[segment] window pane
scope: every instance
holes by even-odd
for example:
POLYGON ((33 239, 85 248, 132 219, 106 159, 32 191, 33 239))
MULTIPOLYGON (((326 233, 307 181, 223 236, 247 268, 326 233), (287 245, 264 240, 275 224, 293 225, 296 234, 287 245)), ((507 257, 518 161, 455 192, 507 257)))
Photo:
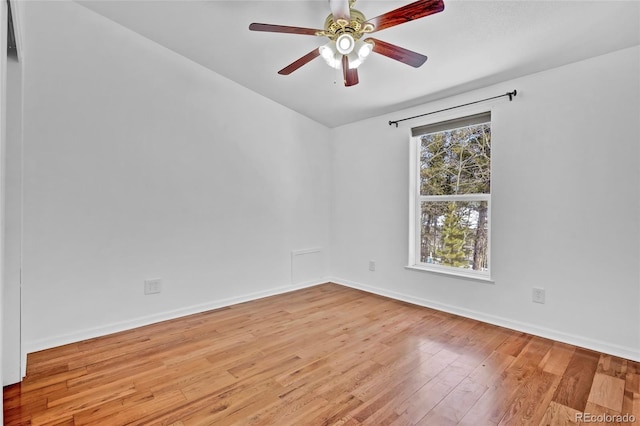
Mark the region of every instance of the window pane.
POLYGON ((486 123, 428 134, 420 137, 420 195, 442 195, 490 193, 490 174, 491 134, 490 123, 486 123))
POLYGON ((420 263, 440 265, 444 266, 482 271, 488 270, 489 261, 488 256, 488 201, 438 201, 438 202, 421 202, 420 233, 420 263))

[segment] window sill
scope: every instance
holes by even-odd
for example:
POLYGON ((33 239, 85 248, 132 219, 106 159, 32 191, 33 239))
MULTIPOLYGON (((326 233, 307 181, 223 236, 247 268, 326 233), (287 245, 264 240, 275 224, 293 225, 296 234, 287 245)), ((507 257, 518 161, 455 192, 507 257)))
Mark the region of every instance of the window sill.
POLYGON ((473 274, 467 274, 463 272, 444 270, 433 268, 424 267, 417 265, 409 265, 404 267, 406 269, 438 274, 456 278, 461 278, 471 280, 484 282, 485 283, 494 284, 495 282, 490 276, 486 276, 473 274))

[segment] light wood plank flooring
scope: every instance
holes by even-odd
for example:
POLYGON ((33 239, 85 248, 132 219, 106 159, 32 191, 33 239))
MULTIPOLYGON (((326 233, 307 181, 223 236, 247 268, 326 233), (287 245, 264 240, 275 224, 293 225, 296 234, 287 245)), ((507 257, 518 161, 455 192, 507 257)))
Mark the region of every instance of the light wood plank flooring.
POLYGON ((597 419, 596 415, 633 415, 640 425, 640 367, 638 363, 331 284, 327 284, 31 354, 24 382, 4 388, 4 413, 6 425, 207 425, 456 425, 505 425, 510 424, 577 425, 585 412, 597 419))

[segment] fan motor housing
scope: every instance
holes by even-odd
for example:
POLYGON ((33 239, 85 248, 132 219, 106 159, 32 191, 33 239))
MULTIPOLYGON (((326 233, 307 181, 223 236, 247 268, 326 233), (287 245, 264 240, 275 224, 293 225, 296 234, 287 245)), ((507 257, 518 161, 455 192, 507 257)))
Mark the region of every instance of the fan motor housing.
POLYGON ((342 20, 335 20, 332 14, 328 15, 325 22, 325 35, 334 41, 341 35, 347 33, 351 35, 355 41, 363 36, 366 19, 363 13, 355 9, 350 9, 350 21, 342 20))

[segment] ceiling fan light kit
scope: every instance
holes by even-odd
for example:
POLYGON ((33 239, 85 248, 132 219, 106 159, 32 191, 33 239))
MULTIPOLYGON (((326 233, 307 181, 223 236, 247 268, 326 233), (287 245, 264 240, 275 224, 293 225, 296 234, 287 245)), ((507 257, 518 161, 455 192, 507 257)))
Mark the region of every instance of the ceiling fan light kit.
POLYGON ((331 67, 337 69, 341 68, 342 60, 342 56, 345 55, 348 57, 349 68, 354 69, 360 66, 373 50, 373 46, 374 42, 369 40, 365 41, 359 40, 353 42, 347 50, 341 45, 339 40, 335 42, 331 41, 319 48, 320 54, 327 64, 331 67))
POLYGON ((278 72, 282 75, 288 75, 320 55, 330 67, 343 70, 344 82, 345 86, 353 86, 359 83, 357 69, 372 52, 376 53, 417 68, 425 62, 427 57, 423 55, 378 39, 369 38, 361 39, 365 35, 407 22, 434 14, 444 10, 444 4, 442 0, 419 0, 369 20, 366 19, 363 13, 353 8, 354 0, 329 0, 331 12, 325 21, 324 30, 268 24, 252 23, 248 28, 252 31, 275 32, 318 36, 330 38, 327 43, 301 57, 278 72))

